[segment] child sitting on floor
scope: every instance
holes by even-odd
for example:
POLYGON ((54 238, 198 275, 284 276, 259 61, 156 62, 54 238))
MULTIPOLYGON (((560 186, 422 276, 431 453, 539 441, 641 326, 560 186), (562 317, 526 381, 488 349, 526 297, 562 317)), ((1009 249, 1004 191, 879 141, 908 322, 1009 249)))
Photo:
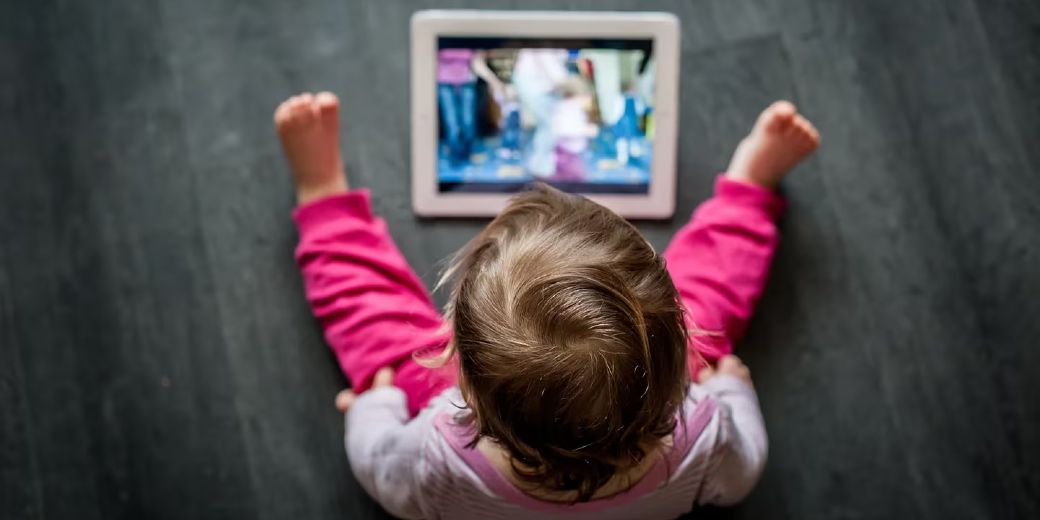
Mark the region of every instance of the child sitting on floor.
POLYGON ((768 441, 748 369, 731 353, 761 293, 778 238, 775 222, 784 205, 773 190, 784 174, 818 146, 818 133, 787 101, 766 108, 715 184, 715 191, 660 255, 626 220, 587 199, 542 186, 514 197, 513 202, 458 254, 445 275, 453 291, 443 321, 422 284, 392 242, 384 222, 372 213, 367 190, 348 190, 338 146, 338 101, 331 93, 291 97, 276 110, 275 121, 295 180, 299 205, 294 214, 301 235, 296 257, 303 273, 308 298, 343 369, 355 387, 338 395, 336 404, 346 412, 346 450, 358 482, 390 513, 406 518, 671 518, 699 504, 731 504, 743 498, 755 484, 765 463, 768 441), (438 359, 448 362, 440 369, 426 368, 438 359))

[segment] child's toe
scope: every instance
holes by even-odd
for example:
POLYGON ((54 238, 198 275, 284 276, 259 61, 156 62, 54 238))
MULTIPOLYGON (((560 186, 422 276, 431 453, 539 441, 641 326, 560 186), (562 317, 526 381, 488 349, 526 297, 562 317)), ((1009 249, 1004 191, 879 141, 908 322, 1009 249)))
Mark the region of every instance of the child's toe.
POLYGON ((273 116, 274 122, 276 126, 281 127, 285 125, 290 120, 291 106, 291 98, 279 104, 275 110, 273 116))
POLYGON ((786 135, 790 138, 796 140, 801 140, 808 137, 810 135, 808 123, 803 117, 797 116, 786 130, 786 135))
POLYGON ((316 117, 313 96, 309 93, 298 96, 292 103, 290 110, 290 124, 295 126, 298 125, 306 125, 312 123, 316 117))
POLYGON ((315 95, 314 99, 323 110, 338 107, 338 99, 336 95, 330 92, 324 91, 315 95))
POLYGON ((759 124, 764 125, 767 130, 771 132, 782 132, 789 128, 790 125, 797 115, 796 108, 793 104, 787 101, 776 101, 764 110, 760 117, 759 124))
POLYGON ((765 110, 773 115, 773 116, 783 118, 789 118, 796 115, 797 109, 793 103, 785 100, 781 100, 773 103, 765 110))
POLYGON ((315 95, 315 102, 323 128, 336 128, 338 121, 339 103, 337 97, 333 94, 329 92, 323 92, 315 95))
POLYGON ((291 97, 280 104, 275 111, 274 116, 275 126, 282 132, 293 132, 313 125, 318 120, 319 112, 314 95, 307 92, 291 97))

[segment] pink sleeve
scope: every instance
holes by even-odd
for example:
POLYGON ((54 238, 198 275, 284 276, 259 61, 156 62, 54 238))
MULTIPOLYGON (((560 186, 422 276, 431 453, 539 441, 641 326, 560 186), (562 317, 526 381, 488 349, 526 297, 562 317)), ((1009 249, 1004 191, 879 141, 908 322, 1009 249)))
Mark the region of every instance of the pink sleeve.
POLYGON ((741 338, 766 283, 770 265, 779 238, 775 222, 784 207, 783 200, 773 192, 763 188, 729 180, 720 175, 715 184, 715 195, 698 207, 689 223, 680 229, 664 253, 666 264, 686 308, 690 327, 706 332, 691 339, 688 366, 693 377, 703 365, 701 357, 710 362, 732 352, 734 343, 741 338))
POLYGON ((396 366, 395 384, 408 394, 410 410, 414 413, 437 391, 451 385, 441 381, 436 384, 427 381, 429 371, 416 365, 411 354, 424 349, 442 347, 447 337, 441 334, 442 320, 425 288, 394 244, 384 221, 372 215, 367 190, 356 190, 347 193, 322 199, 298 208, 293 215, 300 233, 300 240, 296 250, 296 259, 303 275, 307 298, 343 371, 358 391, 368 389, 375 372, 383 366, 396 366))

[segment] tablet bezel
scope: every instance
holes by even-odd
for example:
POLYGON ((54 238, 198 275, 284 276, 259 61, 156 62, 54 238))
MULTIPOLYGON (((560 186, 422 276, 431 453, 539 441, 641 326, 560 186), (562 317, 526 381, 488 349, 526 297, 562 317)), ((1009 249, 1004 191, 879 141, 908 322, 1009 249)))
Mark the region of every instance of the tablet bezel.
POLYGON ((656 70, 654 101, 654 150, 648 194, 582 194, 628 218, 653 219, 669 218, 674 214, 676 197, 676 158, 679 62, 679 20, 670 13, 646 12, 552 12, 530 11, 428 10, 416 12, 411 19, 412 201, 414 213, 423 216, 479 217, 496 215, 505 205, 512 193, 443 193, 438 190, 437 172, 438 122, 436 95, 436 54, 439 36, 558 38, 645 38, 653 41, 656 70))

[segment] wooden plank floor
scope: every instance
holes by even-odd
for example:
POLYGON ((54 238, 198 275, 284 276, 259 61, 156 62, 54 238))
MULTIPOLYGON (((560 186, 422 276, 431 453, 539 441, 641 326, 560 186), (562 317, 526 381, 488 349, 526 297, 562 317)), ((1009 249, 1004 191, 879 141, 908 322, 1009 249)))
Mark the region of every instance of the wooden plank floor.
POLYGON ((295 91, 329 89, 343 97, 348 172, 354 185, 368 187, 405 254, 428 283, 443 258, 480 228, 483 222, 418 220, 409 212, 408 18, 421 7, 657 9, 675 12, 683 22, 679 217, 669 222, 639 224, 659 247, 710 190, 711 180, 759 109, 778 97, 792 99, 821 128, 823 147, 786 185, 790 205, 773 279, 741 351, 754 372, 771 437, 770 463, 755 493, 738 508, 701 512, 713 518, 1040 518, 1040 276, 1040 3, 1030 0, 877 0, 476 1, 415 2, 142 0, 133 2, 7 2, 0 11, 0 518, 383 518, 351 477, 331 396, 345 384, 308 313, 292 258, 291 189, 269 120, 276 102, 295 91))

